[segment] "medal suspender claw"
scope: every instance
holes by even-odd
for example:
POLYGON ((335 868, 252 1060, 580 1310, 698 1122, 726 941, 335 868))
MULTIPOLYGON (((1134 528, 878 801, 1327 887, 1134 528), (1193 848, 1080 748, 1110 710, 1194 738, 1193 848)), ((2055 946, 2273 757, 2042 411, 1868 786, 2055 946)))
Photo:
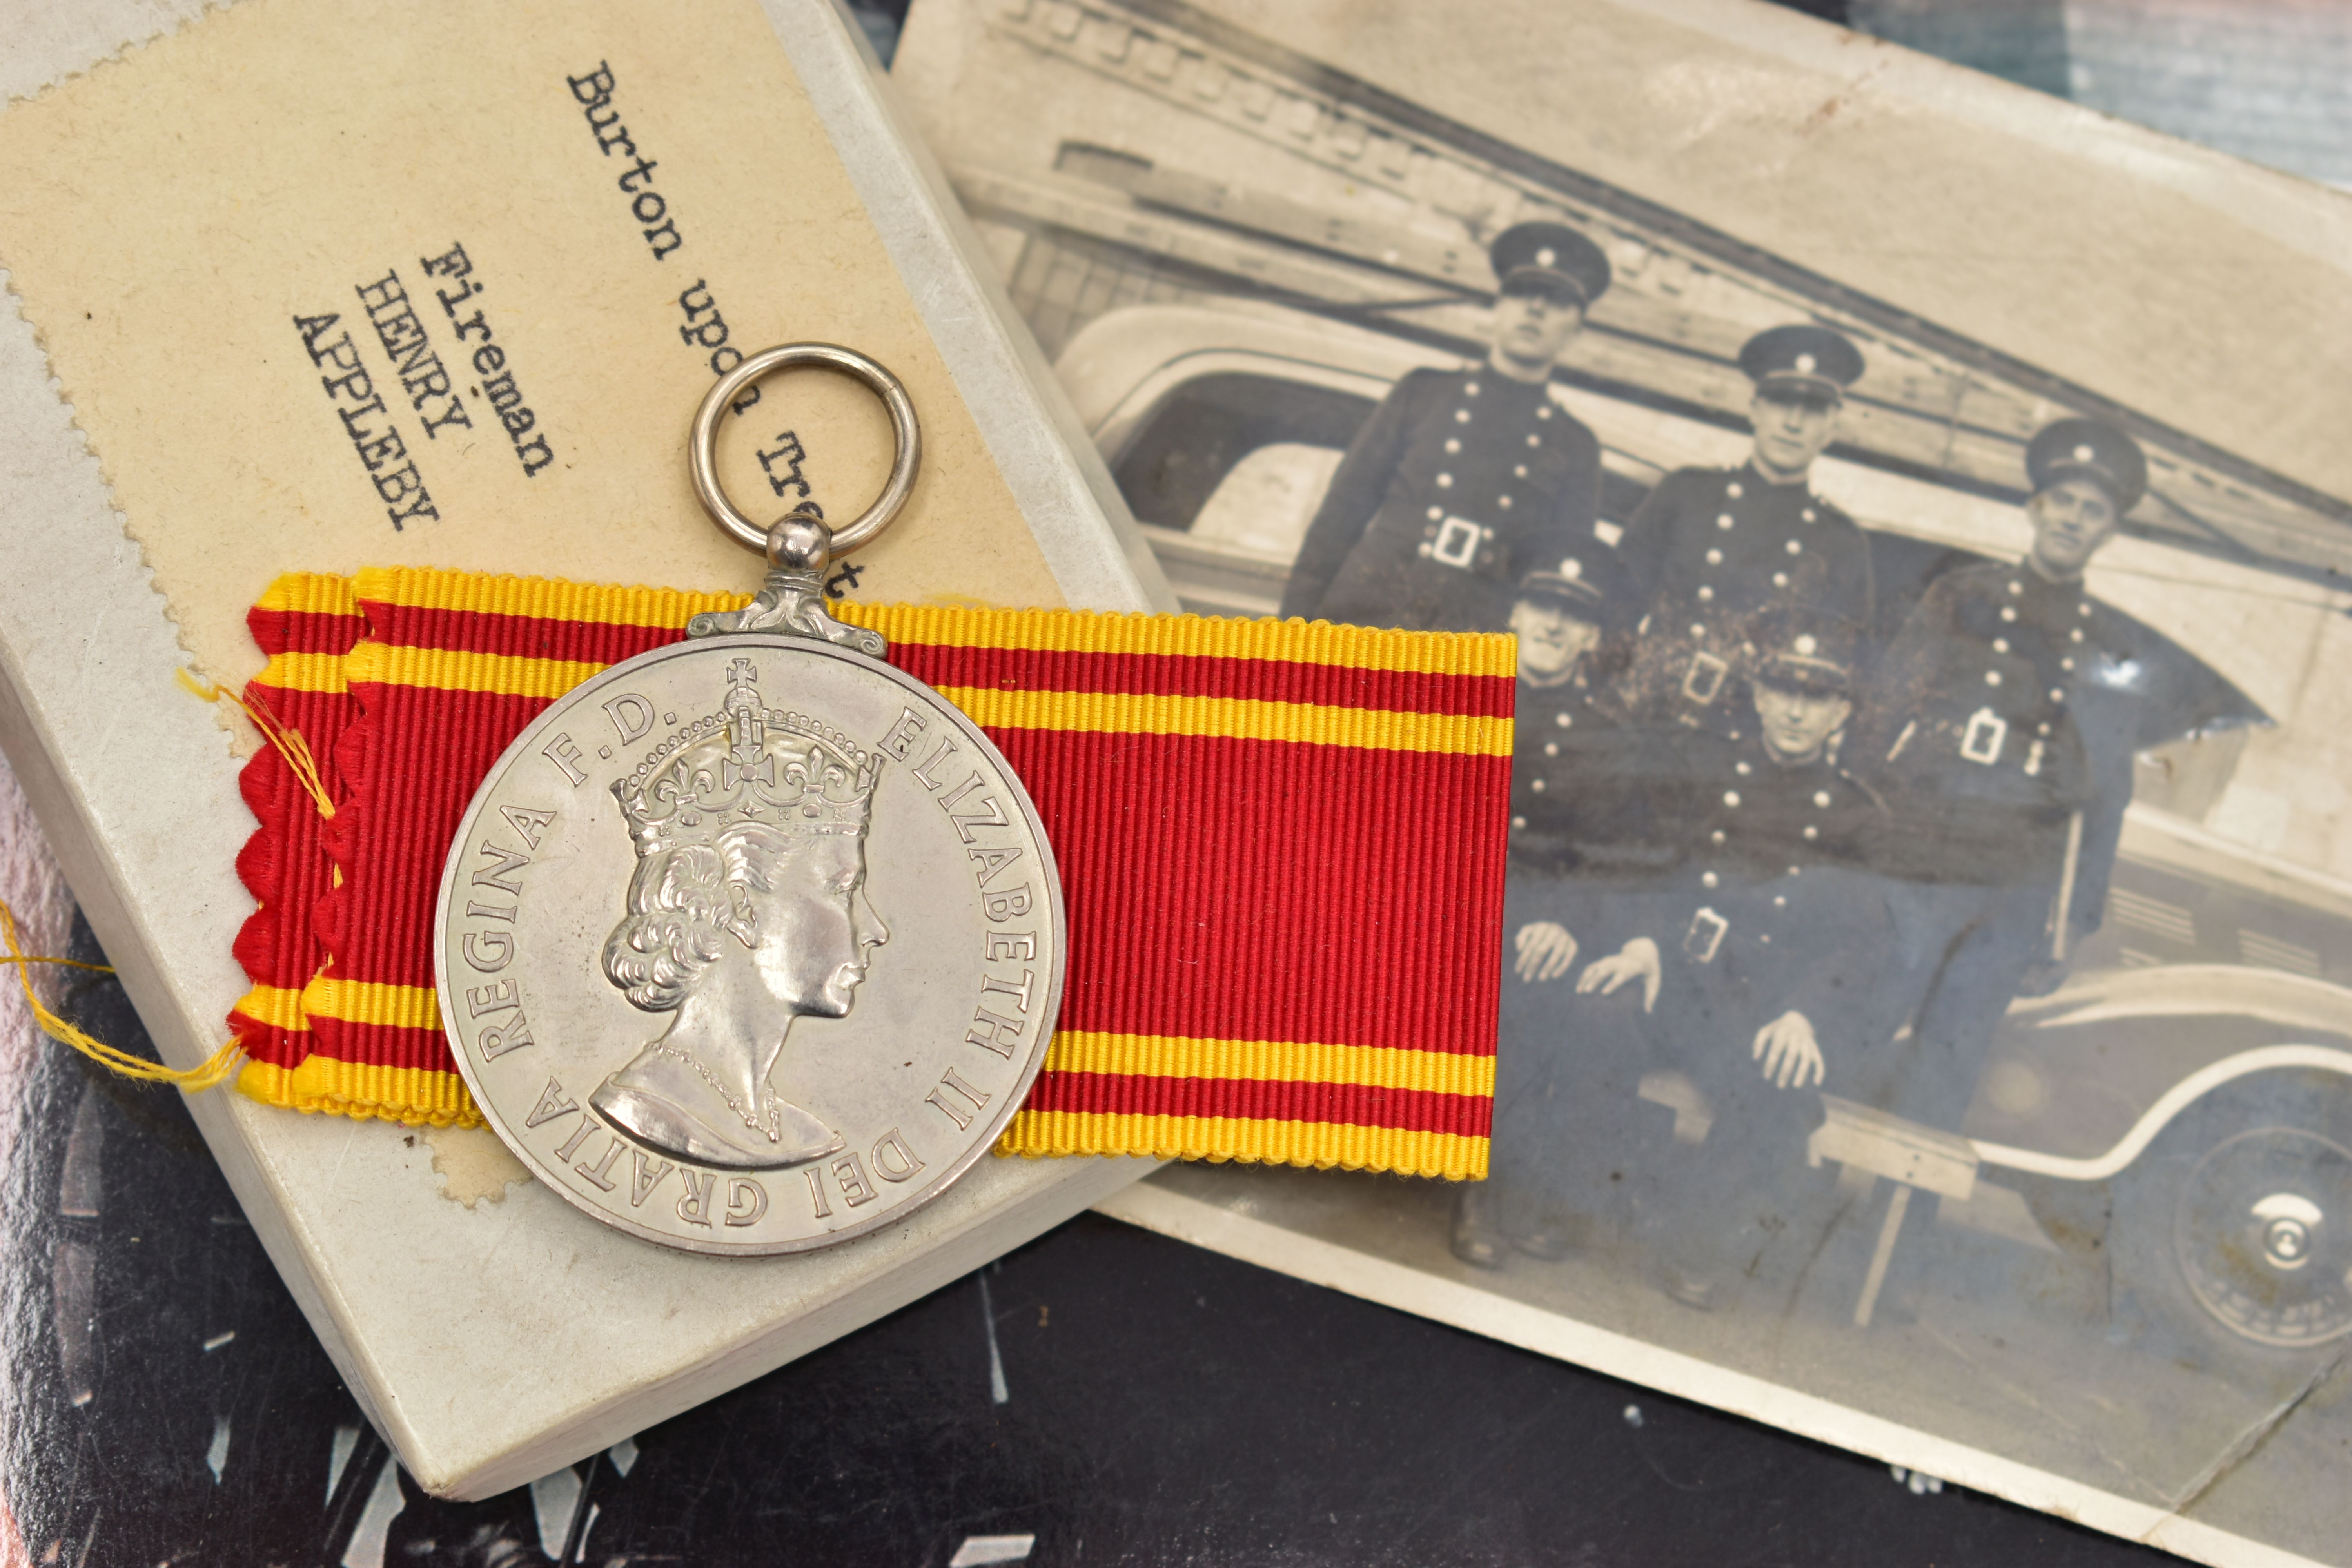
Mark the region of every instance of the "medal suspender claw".
POLYGON ((904 386, 875 360, 839 346, 793 343, 752 355, 710 388, 691 425, 688 462, 698 499, 723 530, 769 560, 765 584, 744 610, 695 616, 686 640, 627 658, 559 698, 507 748, 474 797, 446 858, 435 923, 438 1006, 454 1056, 487 1121, 540 1180, 583 1213, 642 1238, 702 1253, 770 1256, 826 1247, 902 1219, 967 1172, 999 1137, 1040 1070, 1060 1001, 1067 942, 1058 871, 1034 805, 995 744, 933 689, 882 661, 883 637, 831 615, 823 585, 831 559, 875 538, 906 504, 919 468, 919 426, 904 386), (897 448, 886 489, 867 510, 836 531, 807 505, 763 529, 730 503, 716 479, 717 428, 735 396, 763 375, 806 367, 845 372, 877 394, 889 413, 897 448))

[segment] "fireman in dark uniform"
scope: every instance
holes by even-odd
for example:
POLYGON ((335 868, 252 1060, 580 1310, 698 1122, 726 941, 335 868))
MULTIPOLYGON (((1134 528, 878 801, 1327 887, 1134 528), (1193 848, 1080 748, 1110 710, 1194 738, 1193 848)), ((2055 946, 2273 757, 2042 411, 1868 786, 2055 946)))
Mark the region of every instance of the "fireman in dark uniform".
POLYGON ((1874 724, 1852 755, 1885 790, 1903 826, 1885 866, 1906 883, 1896 893, 1903 942, 1918 1002, 1905 1072, 1870 1097, 1882 1110, 1947 1131, 1958 1131, 1991 1037, 2016 994, 2053 990, 2075 945, 2099 924, 2133 778, 2133 753, 2158 662, 2142 654, 2134 625, 2087 596, 2083 572, 2147 489, 2146 458, 2130 437, 2093 420, 2069 417, 2040 431, 2026 451, 2033 542, 2021 563, 1967 566, 1935 580, 1897 634, 1881 670, 1874 724))
POLYGON ((1513 226, 1495 240, 1490 253, 1498 284, 1491 349, 1486 363, 1458 371, 1414 370, 1401 380, 1351 443, 1307 532, 1278 613, 1360 625, 1422 629, 1497 630, 1505 624, 1513 587, 1531 570, 1549 568, 1591 541, 1601 471, 1597 439, 1549 395, 1549 378, 1557 358, 1610 281, 1609 261, 1595 244, 1565 224, 1538 222, 1513 226))
MULTIPOLYGON (((1693 824, 1679 737, 1631 724, 1608 674, 1622 658, 1632 598, 1622 568, 1609 547, 1590 541, 1552 570, 1529 574, 1514 601, 1508 624, 1519 646, 1509 845, 1512 866, 1556 883, 1572 879, 1584 889, 1605 890, 1652 882, 1676 863, 1693 824)), ((1543 967, 1562 973, 1565 960, 1543 967)))
POLYGON ((1866 537, 1852 519, 1807 486, 1811 465, 1834 437, 1845 391, 1864 372, 1863 353, 1846 336, 1823 326, 1794 323, 1760 331, 1743 347, 1739 363, 1755 385, 1749 411, 1755 443, 1750 458, 1733 469, 1684 468, 1664 477, 1628 525, 1620 549, 1644 607, 1639 657, 1628 683, 1633 704, 1645 715, 1731 734, 1751 717, 1736 673, 1747 620, 1769 605, 1791 604, 1813 607, 1866 628, 1872 625, 1873 583, 1866 537))
POLYGON ((1579 989, 1602 994, 1639 983, 1645 1006, 1654 1004, 1654 1065, 1681 1070, 1699 1093, 1698 1115, 1678 1116, 1672 1151, 1649 1163, 1655 1184, 1644 1181, 1645 1225, 1660 1255, 1662 1285, 1681 1301, 1711 1308, 1727 1279, 1748 1269, 1796 1205, 1806 1138, 1821 1118, 1817 1089, 1839 1092, 1868 1072, 1875 1047, 1864 1001, 1883 967, 1887 922, 1883 883, 1867 869, 1883 851, 1888 816, 1875 794, 1835 763, 1835 742, 1853 712, 1859 627, 1828 613, 1787 605, 1759 615, 1739 654, 1751 707, 1742 740, 1684 731, 1689 774, 1710 793, 1713 810, 1672 885, 1654 900, 1647 931, 1586 971, 1579 989))
POLYGON ((1621 916, 1630 891, 1649 887, 1670 869, 1689 833, 1675 818, 1678 739, 1627 726, 1604 670, 1630 617, 1626 584, 1612 551, 1596 541, 1520 584, 1508 621, 1519 642, 1504 963, 1491 1178, 1458 1191, 1451 1239, 1457 1257, 1482 1268, 1501 1267, 1510 1247, 1544 1259, 1562 1257, 1604 1214, 1608 1124, 1631 1110, 1641 1049, 1638 1022, 1621 1003, 1579 1005, 1572 981, 1579 952, 1630 936, 1621 916))

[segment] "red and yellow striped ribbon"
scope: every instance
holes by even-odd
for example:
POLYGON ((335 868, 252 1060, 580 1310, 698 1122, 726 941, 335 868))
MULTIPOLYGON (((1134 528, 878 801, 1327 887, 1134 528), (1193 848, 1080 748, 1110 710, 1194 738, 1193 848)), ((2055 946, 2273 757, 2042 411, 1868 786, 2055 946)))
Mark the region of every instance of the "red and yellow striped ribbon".
MULTIPOLYGON (((1061 864, 1072 939, 1063 1013, 1043 1073, 1000 1148, 1024 1154, 1129 1153, 1348 1166, 1457 1177, 1484 1175, 1490 1120, 1513 684, 1510 639, 1266 621, 844 605, 840 616, 884 633, 893 663, 931 684, 991 733, 1036 801, 1061 864)), ((434 1004, 429 922, 445 848, 473 789, 509 741, 553 698, 611 663, 677 638, 688 616, 742 598, 404 570, 362 572, 352 588, 368 633, 341 662, 358 714, 336 752, 348 799, 326 837, 342 880, 318 903, 317 934, 333 959, 300 993, 310 1053, 293 1064, 257 1059, 243 1087, 273 1102, 436 1124, 478 1119, 449 1058, 434 1004)))

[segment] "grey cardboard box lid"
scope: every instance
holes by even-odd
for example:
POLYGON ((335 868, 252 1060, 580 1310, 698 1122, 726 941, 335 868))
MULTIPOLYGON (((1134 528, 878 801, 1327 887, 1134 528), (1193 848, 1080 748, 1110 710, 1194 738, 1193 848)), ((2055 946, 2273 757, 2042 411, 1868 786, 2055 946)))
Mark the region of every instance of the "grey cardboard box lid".
MULTIPOLYGON (((390 1125, 289 1113, 223 1091, 194 1097, 194 1112, 252 1221, 351 1389, 419 1483, 443 1496, 485 1497, 545 1473, 810 1351, 1037 1234, 1150 1168, 1147 1161, 985 1162, 947 1194, 894 1230, 806 1258, 743 1262, 673 1254, 603 1228, 532 1183, 469 1210, 441 1195, 427 1142, 390 1125)), ((253 905, 233 867, 253 825, 237 795, 238 761, 209 710, 173 690, 185 654, 26 321, 12 309, 0 329, 0 739, 79 898, 165 1058, 186 1066, 211 1053, 245 982, 230 944, 253 905)), ((824 0, 763 0, 768 16, 927 315, 935 338, 1066 598, 1081 607, 1148 611, 1172 604, 1109 481, 992 280, 925 153, 911 144, 851 27, 824 0)), ((81 69, 154 28, 156 17, 95 4, 46 9, 13 22, 5 86, 23 93, 81 69)))

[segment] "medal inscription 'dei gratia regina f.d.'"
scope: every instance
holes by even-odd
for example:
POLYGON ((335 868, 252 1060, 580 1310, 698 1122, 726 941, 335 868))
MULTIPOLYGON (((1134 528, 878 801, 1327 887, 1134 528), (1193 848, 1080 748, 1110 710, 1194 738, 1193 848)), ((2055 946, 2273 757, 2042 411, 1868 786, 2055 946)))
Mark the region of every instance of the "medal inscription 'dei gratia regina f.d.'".
POLYGON ((439 1005, 458 1066, 489 1123, 539 1179, 594 1217, 646 1239, 706 1253, 764 1255, 821 1247, 902 1219, 963 1173, 998 1137, 1041 1068, 1058 1005, 1066 945, 1057 871, 1032 802, 992 742, 927 686, 881 662, 882 638, 828 616, 821 587, 829 552, 870 539, 910 489, 917 449, 912 413, 894 377, 865 357, 824 345, 793 345, 754 356, 713 387, 694 426, 696 486, 722 527, 764 542, 772 567, 761 595, 742 613, 697 617, 687 641, 617 664, 553 702, 492 767, 467 813, 445 868, 436 924, 439 1005), (882 394, 899 432, 898 461, 881 501, 837 536, 803 512, 761 531, 732 510, 709 476, 717 415, 757 375, 803 363, 850 371, 882 394))

